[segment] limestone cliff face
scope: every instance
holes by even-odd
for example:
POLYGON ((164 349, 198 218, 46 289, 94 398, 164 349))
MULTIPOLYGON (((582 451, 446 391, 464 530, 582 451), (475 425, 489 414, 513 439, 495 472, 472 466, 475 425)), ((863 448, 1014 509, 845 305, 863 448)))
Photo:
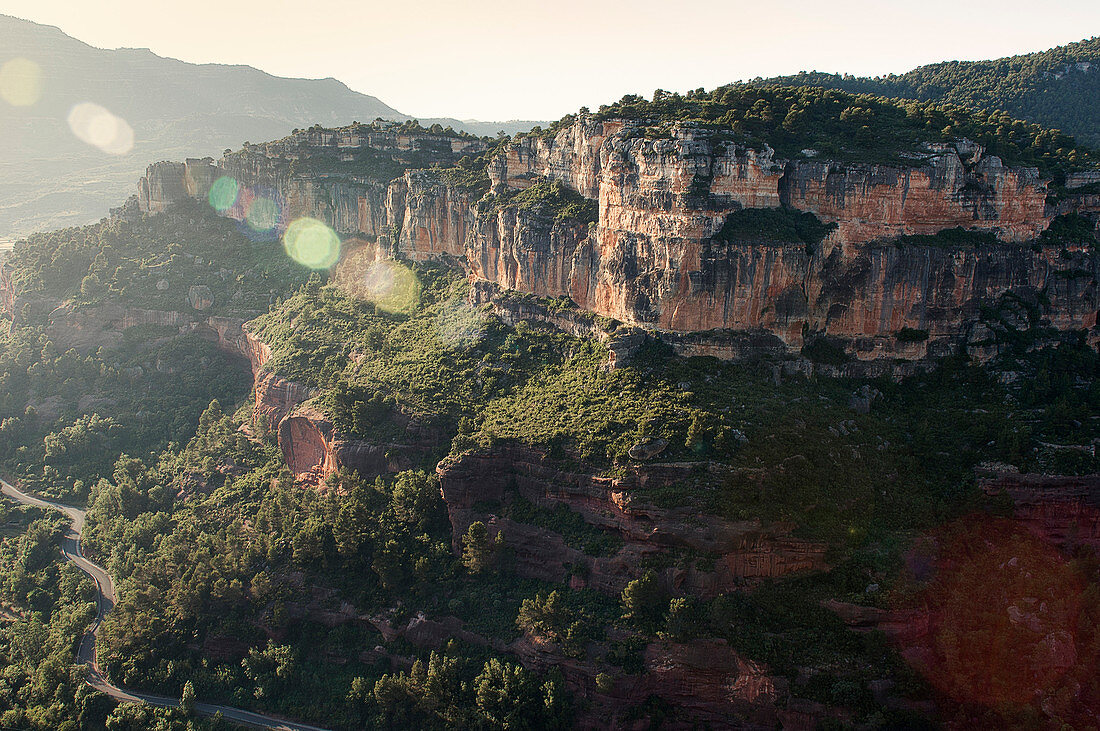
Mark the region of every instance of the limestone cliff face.
POLYGON ((476 201, 471 194, 454 189, 432 171, 412 170, 389 186, 386 198, 387 221, 397 232, 403 250, 409 258, 421 261, 446 256, 462 258, 466 253, 465 242, 476 226, 474 207, 476 201))
MULTIPOLYGON (((722 330, 745 334, 735 344, 727 334, 713 333, 686 350, 737 358, 749 341, 777 342, 786 350, 802 348, 806 336, 831 335, 856 362, 921 359, 957 348, 979 320, 980 310, 1009 292, 1032 299, 1041 292, 1050 300, 1043 315, 1060 329, 1085 329, 1096 325, 1098 260, 1091 252, 1029 245, 1061 209, 1045 208, 1046 186, 1034 169, 1008 168, 969 142, 931 146, 908 166, 842 164, 813 159, 781 160, 766 145, 758 150, 723 140, 712 131, 681 125, 660 139, 647 138, 638 123, 581 116, 552 135, 521 137, 489 162, 488 172, 494 192, 527 188, 538 180, 553 179, 600 204, 595 226, 537 210, 478 205, 479 194, 448 184, 446 176, 432 169, 410 169, 387 184, 379 169, 453 164, 456 155, 480 152, 483 142, 354 130, 308 130, 276 143, 249 147, 214 164, 211 160, 152 166, 142 185, 140 208, 155 211, 175 196, 202 196, 207 182, 224 173, 278 201, 283 224, 305 214, 326 221, 344 235, 383 240, 400 255, 416 260, 444 258, 463 262, 472 279, 523 292, 571 298, 580 308, 630 324, 681 335, 722 330), (781 208, 811 212, 836 227, 817 245, 759 239, 728 242, 718 236, 729 215, 743 208, 781 208), (992 232, 1004 243, 974 248, 892 244, 897 236, 931 234, 953 227, 992 232), (918 345, 897 342, 895 335, 902 327, 929 331, 929 340, 918 345)), ((1077 196, 1071 210, 1090 212, 1088 197, 1077 196)), ((243 220, 247 213, 240 203, 227 214, 243 220)))
POLYGON ((486 143, 476 138, 459 138, 424 132, 404 132, 393 126, 354 125, 336 130, 315 127, 274 142, 248 146, 216 162, 209 158, 178 163, 157 163, 149 167, 139 186, 138 211, 157 213, 173 201, 206 196, 213 181, 225 175, 234 179, 244 192, 224 215, 244 221, 248 216, 248 205, 255 196, 274 200, 278 213, 277 227, 283 227, 296 218, 307 216, 322 220, 343 235, 375 237, 387 232, 387 226, 400 223, 400 211, 387 210, 388 184, 408 168, 423 168, 453 165, 461 156, 479 153, 486 143))
POLYGON ((567 296, 583 306, 591 300, 591 289, 595 272, 587 238, 590 232, 585 224, 558 220, 520 209, 504 209, 479 218, 466 251, 467 266, 473 278, 494 283, 504 288, 544 296, 567 296))
POLYGON ((757 521, 730 522, 688 510, 663 509, 645 502, 644 490, 686 479, 697 465, 685 463, 638 465, 629 468, 626 478, 598 478, 595 468, 565 469, 539 450, 516 446, 445 459, 437 468, 452 525, 456 551, 461 549, 460 539, 472 522, 480 520, 500 535, 514 555, 518 573, 556 582, 570 580, 610 593, 619 593, 628 581, 638 577, 647 557, 687 550, 713 559, 713 565, 699 566, 683 560, 662 574, 669 590, 710 597, 733 589, 746 580, 825 569, 825 545, 793 538, 790 525, 765 525, 757 521), (515 495, 547 510, 563 506, 581 515, 585 522, 623 540, 622 548, 610 556, 591 556, 570 545, 555 531, 516 522, 498 513, 515 495))
MULTIPOLYGON (((900 235, 929 234, 951 227, 988 230, 1009 242, 1032 240, 1050 221, 1045 212, 1045 188, 1034 169, 1009 169, 977 149, 946 147, 930 150, 927 158, 910 168, 777 160, 769 149, 755 150, 713 140, 708 131, 681 127, 669 139, 647 140, 628 124, 580 119, 551 138, 523 138, 489 167, 495 186, 521 188, 537 177, 555 178, 600 202, 599 224, 588 238, 557 248, 557 261, 528 272, 476 266, 479 259, 495 260, 499 245, 489 231, 467 243, 473 274, 504 286, 534 291, 527 282, 537 278, 548 293, 568 295, 586 309, 627 322, 683 332, 723 329, 768 331, 792 346, 801 346, 804 329, 849 338, 882 338, 851 349, 861 357, 900 356, 890 336, 903 326, 930 330, 934 336, 956 335, 982 303, 1012 288, 1060 288, 1060 301, 1052 307, 1061 326, 1084 327, 1094 324, 1095 293, 1089 285, 1070 290, 1053 280, 1057 269, 1046 255, 1015 246, 999 246, 987 251, 868 244, 900 235), (782 206, 812 212, 838 227, 818 248, 762 241, 730 244, 714 237, 732 210, 782 206), (565 282, 543 274, 568 272, 565 282)), ((539 261, 538 248, 529 244, 508 256, 509 262, 539 261)))
POLYGON ((1009 168, 968 141, 929 147, 926 155, 909 167, 777 159, 768 146, 758 150, 723 140, 709 130, 688 126, 675 127, 667 139, 647 139, 636 123, 619 121, 599 122, 583 116, 551 137, 523 137, 488 169, 495 184, 521 189, 540 176, 561 181, 581 194, 601 201, 600 227, 616 231, 639 231, 629 218, 643 212, 657 218, 651 231, 666 236, 706 229, 733 210, 786 205, 837 223, 841 240, 849 244, 905 234, 929 234, 954 226, 995 231, 1006 241, 1029 241, 1050 221, 1045 212, 1046 187, 1034 168, 1009 168))

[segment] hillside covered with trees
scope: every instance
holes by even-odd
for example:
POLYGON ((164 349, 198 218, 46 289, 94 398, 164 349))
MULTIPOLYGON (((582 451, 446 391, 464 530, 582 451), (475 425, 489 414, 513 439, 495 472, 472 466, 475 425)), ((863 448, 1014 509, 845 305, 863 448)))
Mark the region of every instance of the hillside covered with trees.
POLYGON ((831 88, 858 94, 869 94, 957 105, 990 112, 999 111, 1061 131, 1092 147, 1100 147, 1100 36, 1040 52, 982 61, 949 61, 923 66, 903 74, 869 78, 837 73, 805 72, 794 75, 753 81, 769 84, 831 88))

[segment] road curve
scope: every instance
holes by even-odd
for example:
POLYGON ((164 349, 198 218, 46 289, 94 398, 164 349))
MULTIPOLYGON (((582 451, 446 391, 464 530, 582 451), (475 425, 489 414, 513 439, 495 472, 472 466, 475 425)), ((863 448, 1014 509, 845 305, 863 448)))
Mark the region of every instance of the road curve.
MULTIPOLYGON (((117 601, 112 579, 104 569, 88 560, 81 553, 80 539, 85 517, 85 510, 42 499, 23 492, 0 478, 0 491, 20 503, 60 511, 72 521, 63 538, 61 547, 64 557, 90 576, 97 586, 97 616, 83 637, 77 654, 78 660, 88 666, 87 682, 94 688, 122 702, 143 702, 162 707, 178 707, 181 702, 177 699, 128 690, 110 683, 100 668, 96 654, 96 638, 106 615, 117 601)), ((328 731, 320 727, 272 717, 232 707, 199 702, 195 704, 196 711, 204 715, 221 714, 227 720, 247 725, 280 731, 328 731)))

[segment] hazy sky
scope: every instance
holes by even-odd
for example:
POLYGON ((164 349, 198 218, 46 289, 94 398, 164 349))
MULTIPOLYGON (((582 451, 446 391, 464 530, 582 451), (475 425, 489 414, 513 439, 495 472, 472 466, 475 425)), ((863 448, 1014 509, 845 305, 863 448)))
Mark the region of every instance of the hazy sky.
POLYGON ((982 59, 1038 50, 1100 34, 1099 0, 906 0, 837 0, 833 2, 712 0, 665 1, 575 0, 544 1, 374 0, 184 0, 0 0, 0 12, 60 27, 64 32, 100 48, 147 47, 159 54, 189 61, 249 64, 277 75, 318 78, 332 76, 410 115, 484 119, 555 119, 582 106, 596 107, 632 92, 649 96, 655 88, 681 91, 744 79, 816 69, 870 75, 904 71, 918 65, 948 59, 982 59))

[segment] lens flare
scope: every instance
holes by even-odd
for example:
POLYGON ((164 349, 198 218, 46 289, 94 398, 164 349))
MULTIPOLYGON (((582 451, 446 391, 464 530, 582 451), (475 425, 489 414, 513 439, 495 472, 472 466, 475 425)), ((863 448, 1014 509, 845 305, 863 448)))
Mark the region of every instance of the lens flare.
POLYGON ((220 213, 224 213, 235 205, 237 201, 239 192, 239 186, 237 182, 234 178, 227 176, 222 176, 212 184, 208 194, 208 201, 213 208, 220 213))
POLYGON ((32 106, 38 101, 41 95, 41 82, 42 74, 40 66, 34 62, 22 57, 18 57, 10 60, 0 66, 0 98, 14 106, 21 107, 32 106))
POLYGON ((363 279, 366 295, 378 308, 390 313, 413 313, 419 305, 421 289, 419 281, 415 274, 408 266, 393 260, 383 260, 374 263, 367 270, 363 279))
POLYGON ((78 138, 108 154, 123 155, 130 152, 134 145, 134 131, 127 122, 101 106, 90 102, 74 105, 68 116, 68 123, 72 131, 78 138))
POLYGON ((246 221, 249 227, 258 232, 269 232, 274 230, 278 223, 278 208, 274 200, 266 197, 255 197, 247 208, 246 221))
POLYGON ((343 242, 340 262, 332 269, 332 283, 347 294, 360 299, 369 299, 369 293, 365 285, 366 276, 368 271, 382 256, 377 245, 358 238, 352 238, 343 242))
POLYGON ((444 303, 436 322, 436 334, 444 348, 451 350, 465 349, 477 344, 484 336, 487 325, 487 314, 473 307, 464 298, 456 297, 444 303))
POLYGON ((337 234, 323 222, 308 217, 297 219, 289 225, 284 235, 284 247, 288 255, 297 262, 311 269, 330 269, 340 258, 340 240, 337 234))
POLYGON ((916 566, 927 577, 908 623, 923 630, 898 636, 901 653, 932 684, 957 701, 995 707, 1019 706, 1038 698, 1053 697, 1066 675, 1070 678, 1095 666, 1098 658, 1094 643, 1079 642, 1078 620, 1081 615, 1084 587, 1079 574, 1057 549, 1012 520, 975 515, 953 522, 913 549, 916 566))

